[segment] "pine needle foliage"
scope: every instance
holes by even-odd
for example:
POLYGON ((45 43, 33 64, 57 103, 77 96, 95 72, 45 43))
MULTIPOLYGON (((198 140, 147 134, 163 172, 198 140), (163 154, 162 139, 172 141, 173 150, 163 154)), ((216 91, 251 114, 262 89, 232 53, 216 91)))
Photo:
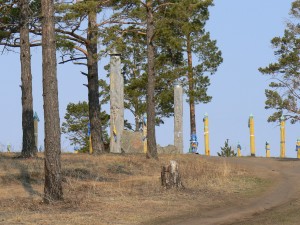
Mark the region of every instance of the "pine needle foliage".
POLYGON ((269 84, 269 89, 265 90, 266 99, 265 104, 265 109, 270 109, 274 112, 268 117, 268 122, 279 122, 282 115, 293 124, 300 120, 300 110, 299 106, 300 96, 300 30, 299 25, 300 13, 300 1, 298 0, 293 2, 290 14, 292 15, 291 20, 287 23, 286 28, 282 37, 274 37, 271 41, 272 47, 275 49, 274 54, 277 59, 275 63, 271 63, 266 67, 262 67, 258 69, 263 75, 267 75, 271 78, 271 82, 269 84))
POLYGON ((219 155, 217 156, 224 157, 235 157, 237 156, 237 152, 236 154, 230 145, 229 147, 229 141, 228 138, 225 142, 224 146, 222 147, 221 148, 221 152, 216 153, 219 155))

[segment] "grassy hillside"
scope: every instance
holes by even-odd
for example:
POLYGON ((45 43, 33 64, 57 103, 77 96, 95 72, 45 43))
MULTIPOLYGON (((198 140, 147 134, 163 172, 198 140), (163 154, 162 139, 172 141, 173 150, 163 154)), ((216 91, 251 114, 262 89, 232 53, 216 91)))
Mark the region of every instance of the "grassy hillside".
POLYGON ((16 159, 14 154, 2 153, 0 157, 0 224, 157 224, 164 221, 173 216, 182 217, 198 214, 202 211, 217 207, 224 207, 232 202, 250 197, 261 189, 262 180, 236 164, 230 163, 221 158, 209 158, 197 155, 161 155, 158 161, 145 159, 145 155, 114 155, 110 154, 99 156, 92 156, 85 154, 62 154, 62 167, 64 195, 63 201, 49 205, 44 204, 42 200, 44 176, 43 169, 43 154, 36 159, 16 159), (185 190, 166 190, 161 187, 160 180, 161 165, 167 165, 170 160, 177 160, 185 190))

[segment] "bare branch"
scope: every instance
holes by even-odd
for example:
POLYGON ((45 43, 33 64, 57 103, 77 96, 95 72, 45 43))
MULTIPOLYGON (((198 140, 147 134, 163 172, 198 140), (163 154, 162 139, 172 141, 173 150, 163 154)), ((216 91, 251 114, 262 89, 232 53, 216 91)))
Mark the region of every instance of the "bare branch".
POLYGON ((88 76, 88 74, 82 71, 80 71, 82 75, 87 76, 88 76))
POLYGON ((71 58, 68 60, 63 60, 63 57, 62 60, 64 61, 58 63, 60 64, 64 64, 68 62, 73 61, 85 59, 88 59, 85 57, 81 57, 77 58, 71 58))
MULTIPOLYGON (((13 47, 18 47, 19 49, 20 45, 21 44, 17 44, 15 43, 16 44, 4 43, 0 42, 0 45, 4 46, 13 47)), ((34 44, 30 44, 30 47, 37 47, 43 45, 41 43, 38 43, 34 44)))
POLYGON ((289 89, 290 93, 294 95, 296 98, 300 99, 300 96, 296 93, 294 89, 290 87, 290 86, 287 82, 283 82, 285 81, 278 79, 280 78, 274 78, 276 77, 272 78, 278 81, 284 85, 285 87, 289 89))
POLYGON ((82 65, 87 66, 87 64, 85 63, 75 62, 72 64, 78 65, 82 65))
POLYGON ((75 49, 81 52, 87 57, 88 55, 87 51, 84 49, 78 46, 74 46, 75 49))

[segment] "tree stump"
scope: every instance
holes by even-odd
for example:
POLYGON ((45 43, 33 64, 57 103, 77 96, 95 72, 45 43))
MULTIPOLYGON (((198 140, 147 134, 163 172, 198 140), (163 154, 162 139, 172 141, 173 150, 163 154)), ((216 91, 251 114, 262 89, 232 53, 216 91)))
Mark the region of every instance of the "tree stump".
POLYGON ((181 181, 180 173, 179 172, 178 165, 176 161, 171 160, 169 165, 165 166, 162 166, 161 175, 161 183, 164 188, 168 189, 172 188, 183 189, 184 187, 181 181))

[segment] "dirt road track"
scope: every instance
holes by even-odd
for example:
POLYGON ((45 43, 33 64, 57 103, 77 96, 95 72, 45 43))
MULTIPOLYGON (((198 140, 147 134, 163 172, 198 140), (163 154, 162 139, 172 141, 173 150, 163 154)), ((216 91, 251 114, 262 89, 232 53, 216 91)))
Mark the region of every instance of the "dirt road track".
MULTIPOLYGON (((262 214, 267 210, 269 211, 276 207, 283 205, 300 197, 300 161, 293 159, 279 159, 271 158, 267 159, 263 158, 250 158, 246 157, 244 158, 234 158, 224 159, 229 163, 236 164, 242 168, 250 169, 258 176, 267 178, 273 180, 273 185, 265 192, 261 195, 246 202, 237 202, 228 207, 215 209, 208 212, 202 212, 195 217, 190 219, 185 219, 172 224, 179 225, 220 225, 239 224, 239 222, 246 220, 249 222, 253 218, 262 214)), ((215 161, 219 159, 211 159, 215 161)))

